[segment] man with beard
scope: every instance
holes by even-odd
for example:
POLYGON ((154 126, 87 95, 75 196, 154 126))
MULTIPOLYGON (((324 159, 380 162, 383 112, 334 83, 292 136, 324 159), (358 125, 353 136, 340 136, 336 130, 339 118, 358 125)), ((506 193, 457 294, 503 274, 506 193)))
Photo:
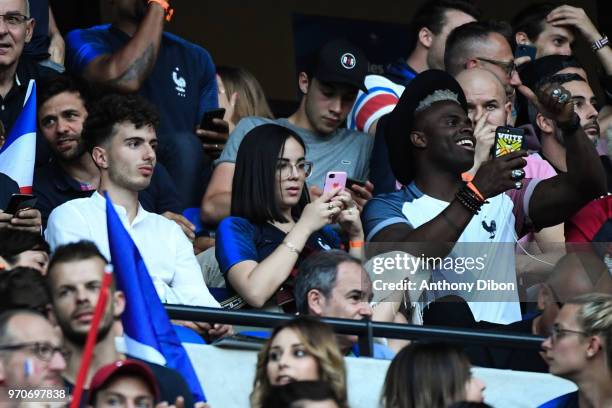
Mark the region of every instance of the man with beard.
MULTIPOLYGON (((166 0, 123 0, 111 2, 112 24, 74 30, 66 36, 66 66, 69 71, 93 83, 120 93, 139 93, 158 107, 161 117, 159 132, 160 144, 160 160, 166 167, 173 178, 179 191, 181 204, 188 208, 199 205, 205 183, 201 182, 205 168, 203 147, 195 132, 204 113, 218 107, 215 67, 209 53, 202 48, 181 38, 163 31, 165 22, 172 17, 172 9, 166 0)), ((227 133, 197 130, 198 136, 213 138, 217 148, 227 140, 227 133)))
MULTIPOLYGON (((591 88, 585 78, 575 73, 555 74, 541 81, 541 85, 550 84, 561 84, 571 93, 575 112, 580 119, 580 125, 593 144, 598 148, 599 156, 603 166, 606 171, 608 191, 612 191, 612 165, 607 154, 606 141, 601 138, 598 117, 598 102, 591 88)), ((562 134, 554 122, 538 112, 534 119, 534 126, 539 135, 541 147, 540 153, 541 159, 546 161, 549 166, 553 168, 557 174, 566 173, 568 166, 568 153, 571 160, 573 152, 567 150, 562 134)))
POLYGON ((157 214, 144 210, 138 201, 138 193, 149 186, 156 162, 155 150, 157 143, 155 128, 159 120, 152 106, 139 96, 108 95, 100 100, 90 110, 84 126, 83 137, 96 165, 100 171, 100 183, 96 192, 90 197, 68 201, 52 211, 45 234, 53 252, 60 245, 85 239, 93 241, 105 257, 110 258, 106 216, 106 201, 103 194, 108 193, 123 224, 141 253, 161 301, 167 303, 219 307, 218 303, 210 294, 205 284, 191 244, 177 224, 157 214))
MULTIPOLYGON (((70 389, 75 382, 83 355, 86 338, 91 326, 107 261, 93 243, 81 241, 58 248, 50 264, 47 283, 57 322, 63 333, 65 346, 70 353, 63 376, 70 389)), ((101 367, 116 361, 134 357, 120 353, 116 348, 115 335, 122 332, 120 317, 125 307, 125 298, 123 293, 117 290, 113 282, 109 292, 109 300, 100 325, 91 363, 85 383, 87 389, 94 374, 101 367)), ((193 405, 191 392, 181 375, 175 370, 145 361, 159 381, 162 401, 175 401, 178 396, 183 396, 188 407, 193 405)), ((87 401, 87 396, 83 396, 83 401, 87 401)))
MULTIPOLYGON (((78 198, 89 197, 97 189, 100 179, 100 172, 86 148, 82 135, 83 125, 87 116, 87 96, 83 87, 68 76, 59 76, 53 80, 43 83, 38 92, 38 122, 39 128, 54 154, 53 160, 44 167, 36 169, 33 187, 37 199, 36 208, 41 211, 44 227, 52 210, 67 201, 78 198)), ((189 237, 193 239, 193 225, 180 215, 181 208, 174 184, 163 165, 158 163, 151 179, 151 184, 138 195, 139 201, 147 211, 158 213, 178 223, 189 237)))

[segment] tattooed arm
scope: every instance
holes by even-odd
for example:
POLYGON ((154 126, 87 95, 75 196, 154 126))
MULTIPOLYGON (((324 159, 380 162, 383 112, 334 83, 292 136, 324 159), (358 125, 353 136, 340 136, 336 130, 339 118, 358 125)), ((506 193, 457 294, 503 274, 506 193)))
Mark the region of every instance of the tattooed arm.
POLYGON ((158 3, 152 2, 148 7, 146 14, 135 33, 125 46, 112 54, 101 55, 92 60, 86 67, 83 74, 87 80, 109 87, 116 91, 128 93, 138 91, 142 84, 146 79, 154 66, 160 46, 164 22, 164 10, 158 3))

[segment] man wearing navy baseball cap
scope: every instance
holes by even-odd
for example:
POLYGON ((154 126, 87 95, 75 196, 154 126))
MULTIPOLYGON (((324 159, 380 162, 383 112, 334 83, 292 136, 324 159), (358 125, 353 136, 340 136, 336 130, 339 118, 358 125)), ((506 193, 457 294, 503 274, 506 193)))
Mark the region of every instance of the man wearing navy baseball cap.
MULTIPOLYGON (((229 216, 232 184, 237 151, 246 133, 255 127, 267 123, 275 123, 293 130, 299 134, 306 146, 306 160, 314 162, 313 171, 307 182, 311 188, 311 194, 320 194, 326 173, 330 171, 344 171, 351 178, 363 181, 369 179, 369 161, 374 139, 363 133, 346 129, 345 122, 359 90, 365 90, 364 80, 368 70, 368 61, 363 52, 356 46, 344 39, 336 39, 326 43, 309 60, 305 67, 299 67, 298 86, 302 94, 298 110, 289 117, 274 120, 257 117, 250 117, 242 119, 231 134, 220 157, 215 162, 215 169, 202 203, 201 210, 202 219, 208 224, 216 224, 222 219, 229 216)), ((353 185, 350 190, 357 205, 361 208, 370 197, 373 186, 368 182, 365 186, 353 185)))
POLYGON ((567 148, 575 152, 575 160, 568 164, 568 172, 548 180, 524 179, 525 150, 515 151, 484 162, 470 182, 464 175, 473 165, 476 140, 473 134, 473 125, 468 116, 466 98, 458 82, 445 71, 429 70, 418 75, 410 82, 395 108, 378 128, 386 138, 391 166, 395 176, 405 187, 400 191, 379 195, 368 203, 362 215, 367 241, 405 244, 400 248, 418 257, 442 258, 445 266, 431 262, 424 267, 431 273, 431 285, 426 286, 422 301, 427 304, 446 296, 458 296, 467 301, 475 320, 506 324, 520 320, 514 250, 515 232, 519 237, 529 229, 536 230, 563 222, 584 204, 605 192, 604 174, 595 149, 580 126, 580 120, 574 112, 571 94, 559 84, 550 84, 538 90, 537 96, 526 87, 520 89, 532 103, 561 129, 567 148), (480 286, 480 282, 506 284, 502 289, 480 286), (479 288, 465 286, 478 283, 479 288))

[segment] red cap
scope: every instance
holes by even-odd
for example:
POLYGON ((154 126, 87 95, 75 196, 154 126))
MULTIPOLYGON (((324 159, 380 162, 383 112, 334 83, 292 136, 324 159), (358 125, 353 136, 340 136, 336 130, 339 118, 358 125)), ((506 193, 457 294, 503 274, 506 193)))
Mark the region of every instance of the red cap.
POLYGON ((97 371, 92 379, 89 390, 89 404, 94 405, 94 400, 96 393, 105 387, 110 380, 123 375, 132 375, 137 376, 145 381, 145 383, 154 391, 155 402, 158 402, 160 398, 160 393, 157 381, 151 369, 145 364, 139 361, 133 360, 120 360, 104 366, 97 371))

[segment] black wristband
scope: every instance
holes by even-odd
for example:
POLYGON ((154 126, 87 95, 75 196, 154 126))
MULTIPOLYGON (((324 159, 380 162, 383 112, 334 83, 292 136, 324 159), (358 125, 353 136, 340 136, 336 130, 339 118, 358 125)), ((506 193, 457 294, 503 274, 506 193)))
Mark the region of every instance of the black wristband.
POLYGON ((478 198, 475 195, 467 186, 462 187, 456 194, 456 197, 459 202, 471 212, 475 215, 479 212, 482 206, 485 202, 482 201, 478 198))
POLYGON ((572 118, 570 121, 566 122, 559 122, 557 123, 557 127, 565 133, 572 133, 576 132, 579 127, 580 129, 580 117, 575 113, 574 113, 572 118))

